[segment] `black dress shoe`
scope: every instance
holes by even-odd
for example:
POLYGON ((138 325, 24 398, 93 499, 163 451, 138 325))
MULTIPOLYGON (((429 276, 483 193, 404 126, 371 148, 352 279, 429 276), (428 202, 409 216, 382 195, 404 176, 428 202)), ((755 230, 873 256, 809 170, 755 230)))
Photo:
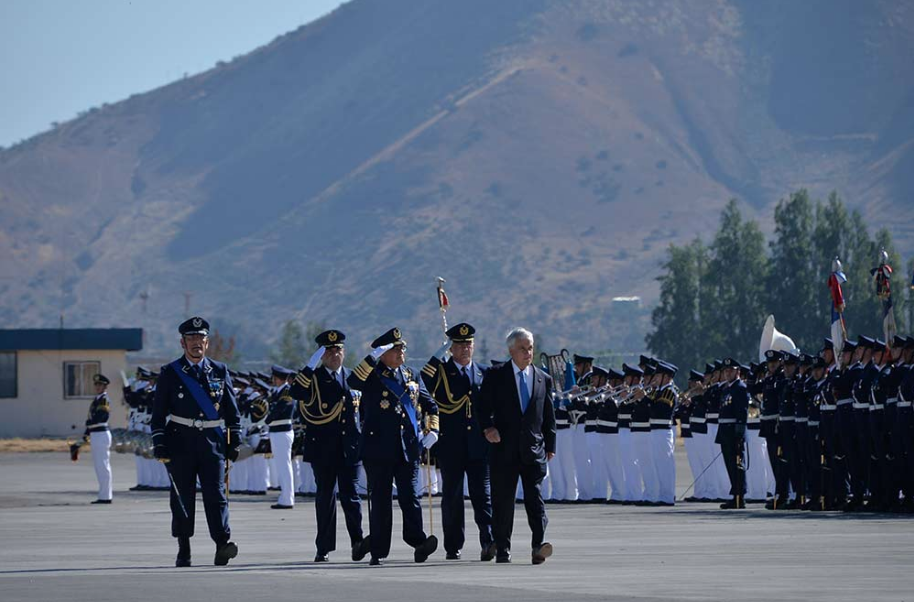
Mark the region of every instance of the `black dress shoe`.
POLYGON ((235 558, 238 552, 238 548, 236 544, 232 542, 228 542, 218 547, 217 548, 214 559, 214 564, 217 566, 224 566, 228 564, 229 560, 235 558))
POLYGON ((285 505, 277 503, 272 505, 271 504, 271 509, 290 510, 294 508, 294 506, 290 505, 285 505))
POLYGON ((435 552, 438 546, 438 540, 436 536, 432 535, 427 537, 425 541, 414 549, 414 561, 417 563, 424 563, 431 554, 435 552))
POLYGON ((185 537, 179 537, 178 542, 179 548, 175 563, 175 566, 180 568, 185 567, 191 567, 191 558, 190 539, 185 537))
POLYGON ((329 555, 327 554, 323 554, 319 553, 315 556, 314 561, 315 563, 328 562, 329 562, 329 555))
POLYGON ((89 503, 91 504, 111 504, 113 500, 105 500, 98 499, 96 500, 89 503))
POLYGON ((380 559, 373 556, 372 556, 369 563, 370 566, 379 566, 382 564, 380 559))
POLYGON ((481 551, 480 557, 480 561, 484 562, 488 562, 492 560, 496 557, 497 549, 494 541, 481 551))
POLYGON ((462 557, 460 551, 456 551, 458 552, 448 552, 446 555, 446 560, 458 560, 462 557))
POLYGON ((720 509, 745 509, 745 502, 742 500, 737 501, 735 498, 724 503, 720 504, 720 509))
POLYGON ((351 551, 351 557, 353 561, 361 561, 370 551, 370 535, 365 537, 359 542, 353 545, 351 551))
POLYGON ((496 557, 496 563, 511 563, 511 556, 509 552, 505 552, 503 553, 498 553, 496 557))
POLYGON ((553 547, 549 542, 545 542, 532 550, 532 564, 537 565, 544 563, 553 553, 553 547))

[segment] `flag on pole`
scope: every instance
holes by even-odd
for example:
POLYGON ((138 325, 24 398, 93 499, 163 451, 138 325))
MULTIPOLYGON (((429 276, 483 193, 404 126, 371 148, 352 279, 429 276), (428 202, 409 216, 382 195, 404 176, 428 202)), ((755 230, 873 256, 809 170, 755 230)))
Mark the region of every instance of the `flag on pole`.
POLYGON ((840 260, 836 257, 833 262, 833 270, 828 280, 828 286, 830 290, 832 300, 831 325, 831 333, 834 345, 834 352, 836 361, 840 362, 840 356, 847 336, 846 327, 844 322, 843 313, 845 309, 845 301, 842 289, 842 284, 846 282, 847 278, 843 270, 840 260))
POLYGON ((884 248, 880 251, 879 260, 879 265, 871 270, 876 287, 876 293, 878 298, 882 301, 883 317, 883 325, 886 344, 890 349, 897 332, 894 316, 891 288, 891 276, 893 272, 891 267, 888 263, 888 255, 884 248))

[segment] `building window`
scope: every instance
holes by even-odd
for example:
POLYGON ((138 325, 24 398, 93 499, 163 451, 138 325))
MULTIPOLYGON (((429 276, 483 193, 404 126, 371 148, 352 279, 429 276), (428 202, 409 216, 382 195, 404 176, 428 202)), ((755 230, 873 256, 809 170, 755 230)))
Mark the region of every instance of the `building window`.
POLYGON ((0 398, 16 398, 18 395, 17 370, 17 355, 15 351, 5 351, 0 353, 0 398))
POLYGON ((65 398, 89 398, 95 396, 93 381, 93 377, 100 372, 100 362, 96 361, 88 361, 86 362, 64 362, 64 394, 65 398))

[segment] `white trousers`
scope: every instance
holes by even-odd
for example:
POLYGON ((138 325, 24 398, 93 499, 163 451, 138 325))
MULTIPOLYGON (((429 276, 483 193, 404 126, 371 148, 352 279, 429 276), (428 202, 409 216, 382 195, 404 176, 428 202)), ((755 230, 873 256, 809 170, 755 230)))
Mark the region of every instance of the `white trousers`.
MULTIPOLYGON (((247 490, 255 492, 265 492, 268 487, 268 462, 263 454, 254 454, 249 460, 247 479, 247 490)), ((250 437, 250 444, 255 450, 261 439, 261 435, 257 434, 250 437)))
POLYGON ((652 454, 658 488, 658 501, 666 503, 675 503, 675 484, 676 480, 674 452, 675 436, 672 428, 664 428, 662 429, 652 429, 650 433, 652 441, 652 454))
POLYGON ((575 470, 573 435, 573 428, 557 430, 556 435, 556 456, 551 464, 560 464, 553 480, 553 498, 557 500, 574 501, 578 499, 578 493, 575 470))
POLYGON ((624 500, 629 502, 640 501, 643 499, 643 491, 640 471, 634 445, 634 438, 629 428, 619 429, 618 440, 619 454, 623 469, 624 481, 624 500))
POLYGON ((312 465, 307 462, 302 462, 300 468, 300 484, 298 490, 303 493, 310 494, 316 493, 316 480, 314 476, 312 465))
POLYGON ((768 492, 774 492, 773 485, 774 479, 771 471, 767 453, 767 441, 759 436, 759 431, 753 430, 746 430, 747 457, 743 460, 748 464, 748 469, 746 474, 747 498, 755 500, 765 500, 768 492))
MULTIPOLYGON (((695 476, 694 495, 700 499, 718 499, 717 470, 710 467, 716 455, 715 449, 719 446, 713 443, 710 433, 693 433, 693 444, 698 460, 698 472, 695 476)), ((715 461, 722 461, 722 457, 715 461)))
POLYGON ((651 502, 659 501, 659 484, 653 459, 651 433, 649 432, 633 432, 632 436, 634 450, 642 484, 643 500, 651 502))
POLYGON ((294 483, 291 451, 294 434, 291 430, 284 432, 270 432, 271 447, 273 454, 273 465, 275 472, 275 478, 280 490, 278 503, 283 505, 290 506, 294 505, 294 483))
POLYGON ((582 500, 590 500, 594 498, 594 492, 593 473, 590 461, 590 452, 588 446, 584 424, 578 424, 572 428, 573 434, 573 446, 574 462, 577 485, 578 497, 582 500))
POLYGON ((603 463, 611 491, 609 499, 616 501, 623 501, 626 499, 625 480, 625 475, 623 467, 619 445, 620 440, 618 434, 599 434, 602 449, 603 463))
POLYGON ((99 486, 98 497, 99 500, 112 500, 112 476, 110 462, 110 448, 112 439, 110 431, 90 432, 90 442, 92 459, 99 486))
POLYGON ((708 424, 708 433, 710 449, 709 454, 709 461, 711 465, 706 474, 711 475, 711 480, 713 488, 713 499, 730 499, 730 486, 729 477, 726 471, 725 463, 722 456, 720 446, 715 441, 719 426, 718 424, 708 424))
POLYGON ((700 437, 704 437, 704 435, 698 434, 693 434, 692 437, 687 437, 683 438, 685 448, 691 474, 691 480, 694 484, 691 491, 688 495, 697 498, 704 498, 699 485, 699 476, 703 468, 701 461, 702 458, 700 448, 704 442, 700 437))
POLYGON ((608 476, 603 452, 602 439, 606 436, 592 430, 592 432, 586 433, 586 439, 589 452, 593 486, 592 495, 591 499, 604 500, 608 498, 607 492, 608 488, 608 476))

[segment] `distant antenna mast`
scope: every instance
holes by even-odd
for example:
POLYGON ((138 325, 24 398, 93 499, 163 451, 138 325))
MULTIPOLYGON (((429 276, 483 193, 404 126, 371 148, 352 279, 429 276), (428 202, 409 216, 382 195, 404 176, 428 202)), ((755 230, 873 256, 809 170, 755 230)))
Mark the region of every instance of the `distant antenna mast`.
POLYGON ((147 302, 149 298, 149 294, 148 289, 144 291, 139 295, 142 305, 142 312, 145 316, 147 312, 147 302))

